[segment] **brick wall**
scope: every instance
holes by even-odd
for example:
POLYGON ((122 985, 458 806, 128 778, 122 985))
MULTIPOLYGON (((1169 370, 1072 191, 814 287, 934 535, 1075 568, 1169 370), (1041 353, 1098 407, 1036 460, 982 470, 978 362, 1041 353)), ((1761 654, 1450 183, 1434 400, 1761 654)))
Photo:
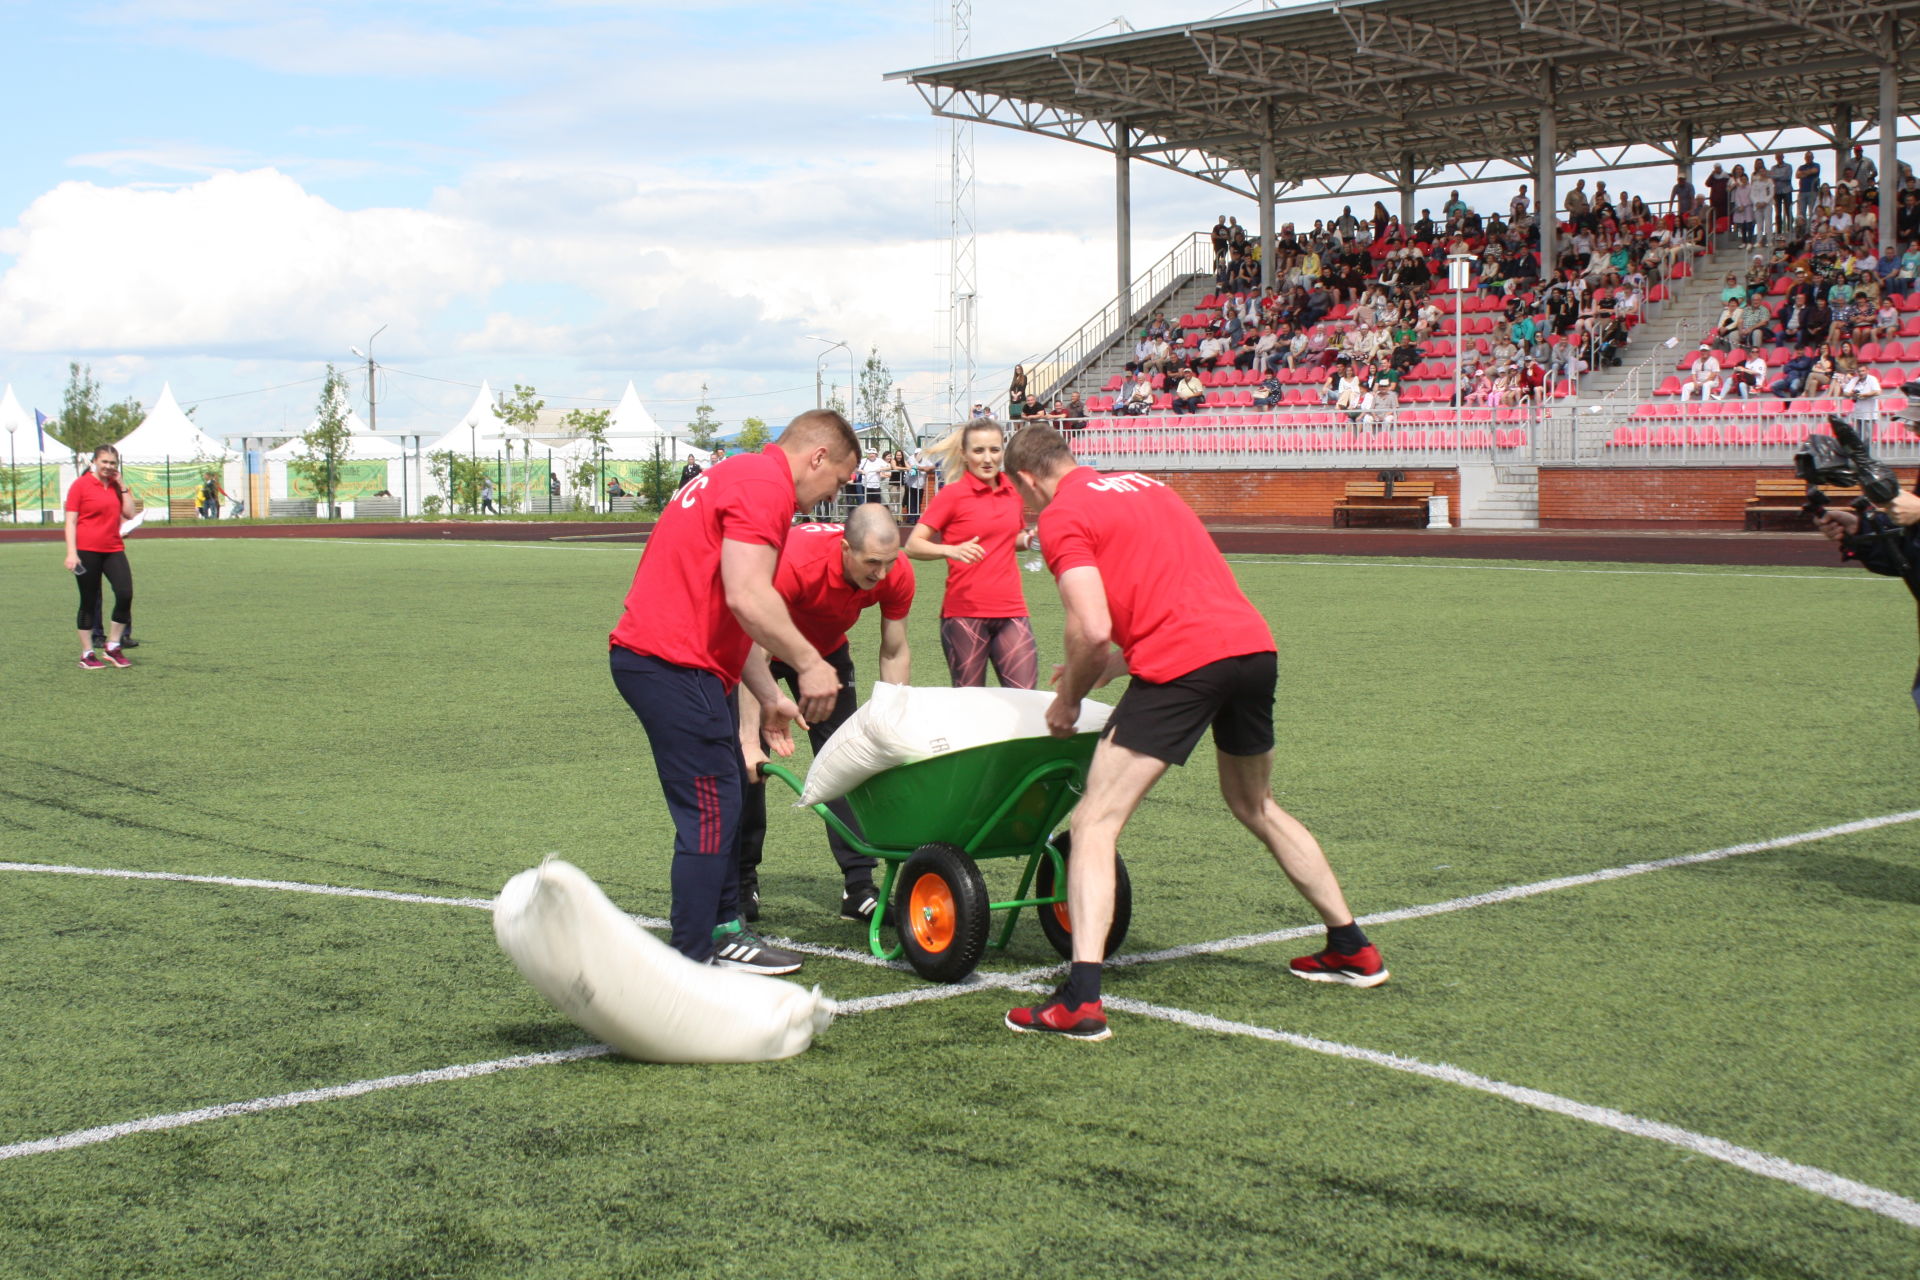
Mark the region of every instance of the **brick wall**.
POLYGON ((1539 510, 1541 528, 1742 528, 1746 503, 1753 496, 1758 480, 1790 478, 1790 469, 1784 466, 1767 467, 1653 468, 1541 468, 1539 474, 1539 510))
MULTIPOLYGON (((1339 470, 1301 470, 1144 472, 1174 488, 1209 524, 1255 524, 1259 523, 1331 525, 1334 505, 1341 500, 1348 481, 1374 481, 1382 467, 1367 469, 1339 470)), ((1408 482, 1433 482, 1436 493, 1449 497, 1451 521, 1457 526, 1460 514, 1459 479, 1455 469, 1403 469, 1408 482)))

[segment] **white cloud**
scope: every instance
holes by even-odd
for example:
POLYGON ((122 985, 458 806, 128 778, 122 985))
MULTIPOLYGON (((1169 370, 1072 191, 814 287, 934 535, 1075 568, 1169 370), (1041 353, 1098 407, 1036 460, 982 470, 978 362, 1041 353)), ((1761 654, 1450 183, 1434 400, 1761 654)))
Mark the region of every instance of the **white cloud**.
POLYGON ((34 202, 0 244, 14 259, 0 280, 0 345, 38 351, 118 352, 219 351, 251 355, 332 351, 342 332, 360 332, 397 317, 426 318, 457 299, 482 296, 499 278, 480 231, 440 213, 405 209, 340 210, 275 170, 223 174, 172 190, 111 189, 80 182, 63 183, 34 202))

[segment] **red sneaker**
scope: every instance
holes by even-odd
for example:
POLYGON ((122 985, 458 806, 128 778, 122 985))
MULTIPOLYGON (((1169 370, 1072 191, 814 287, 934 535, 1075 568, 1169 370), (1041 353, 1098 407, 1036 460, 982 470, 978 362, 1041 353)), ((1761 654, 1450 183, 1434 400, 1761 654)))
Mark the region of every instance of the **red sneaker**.
POLYGON ((1110 1038, 1111 1034, 1101 1003, 1097 1000, 1070 1007, 1061 999, 1061 991, 1057 991, 1039 1006, 1012 1009, 1005 1017, 1005 1025, 1016 1033, 1041 1032, 1082 1040, 1095 1041, 1110 1038))
POLYGON ((1294 959, 1290 964, 1290 971, 1296 976, 1310 981, 1339 983, 1364 988, 1377 986, 1387 981, 1390 975, 1375 946, 1369 943, 1359 951, 1350 955, 1328 949, 1313 955, 1294 959))
POLYGON ((82 669, 91 670, 105 669, 109 664, 92 651, 88 651, 79 658, 78 664, 82 669))
POLYGON ((133 665, 118 646, 108 646, 104 651, 105 661, 117 667, 126 668, 133 665))

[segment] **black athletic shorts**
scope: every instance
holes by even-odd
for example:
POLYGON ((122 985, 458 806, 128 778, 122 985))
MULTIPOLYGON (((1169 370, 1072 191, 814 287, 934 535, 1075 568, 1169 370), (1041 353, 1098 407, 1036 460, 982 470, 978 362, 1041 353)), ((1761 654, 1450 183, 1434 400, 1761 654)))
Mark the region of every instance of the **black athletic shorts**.
POLYGON ((1210 724, 1217 750, 1232 756, 1256 756, 1274 748, 1273 708, 1277 678, 1276 653, 1268 651, 1221 659, 1161 684, 1134 678, 1110 717, 1106 733, 1118 745, 1173 765, 1183 765, 1210 724))

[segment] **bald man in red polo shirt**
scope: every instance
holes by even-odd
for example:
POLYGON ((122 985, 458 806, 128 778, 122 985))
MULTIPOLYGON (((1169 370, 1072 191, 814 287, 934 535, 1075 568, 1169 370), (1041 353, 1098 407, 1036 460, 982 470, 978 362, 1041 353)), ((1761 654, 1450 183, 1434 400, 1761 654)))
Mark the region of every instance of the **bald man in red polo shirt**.
MULTIPOLYGON (((811 720, 806 729, 816 754, 857 708, 857 678, 847 633, 866 609, 877 607, 882 615, 877 677, 894 685, 910 683, 911 656, 906 623, 915 595, 914 571, 901 551, 898 521, 883 503, 869 503, 854 508, 845 526, 823 523, 796 525, 789 533, 774 582, 801 634, 825 657, 840 679, 839 695, 830 716, 811 720)), ((765 788, 754 767, 765 755, 766 745, 759 737, 757 708, 748 700, 742 703, 741 738, 750 769, 741 843, 740 901, 744 918, 751 921, 758 917, 758 874, 766 831, 765 788)), ((828 843, 844 879, 839 912, 842 918, 867 924, 881 905, 873 879, 876 859, 857 852, 835 829, 828 828, 828 843)), ((841 799, 828 805, 854 832, 861 830, 847 802, 841 799)), ((771 674, 791 685, 797 677, 784 663, 773 662, 771 674)))
POLYGON ((1182 764, 1210 726, 1214 735, 1221 789, 1231 811, 1264 845, 1329 927, 1324 951, 1291 961, 1290 971, 1303 979, 1371 988, 1389 978, 1384 964, 1353 918, 1322 849, 1307 828, 1276 804, 1270 790, 1277 651, 1266 621, 1246 598, 1198 517, 1166 485, 1138 473, 1107 475, 1077 464, 1065 440, 1050 426, 1026 426, 1009 442, 1004 463, 1030 503, 1041 509, 1038 536, 1066 608, 1065 663, 1055 674, 1056 697, 1046 716, 1052 734, 1071 737, 1084 695, 1123 673, 1132 677, 1094 754, 1084 795, 1073 812, 1067 895, 1074 950, 1068 980, 1041 1005, 1012 1010, 1005 1019, 1009 1028, 1098 1041, 1111 1035, 1100 1001, 1101 961, 1113 911, 1116 840, 1136 808, 1169 765, 1182 764))
POLYGON ((770 973, 791 972, 801 964, 799 955, 769 947, 745 930, 738 908, 738 843, 746 770, 740 746, 736 686, 744 681, 758 703, 769 740, 791 752, 790 722, 798 715, 810 719, 829 715, 840 690, 835 670, 796 628, 773 584, 778 558, 796 511, 812 508, 850 480, 859 458, 858 442, 840 414, 816 409, 797 416, 761 453, 737 455, 709 468, 674 493, 653 529, 609 645, 613 679, 647 734, 676 832, 672 868, 671 943, 691 959, 770 973), (775 685, 766 660, 769 653, 796 671, 797 705, 775 685))

